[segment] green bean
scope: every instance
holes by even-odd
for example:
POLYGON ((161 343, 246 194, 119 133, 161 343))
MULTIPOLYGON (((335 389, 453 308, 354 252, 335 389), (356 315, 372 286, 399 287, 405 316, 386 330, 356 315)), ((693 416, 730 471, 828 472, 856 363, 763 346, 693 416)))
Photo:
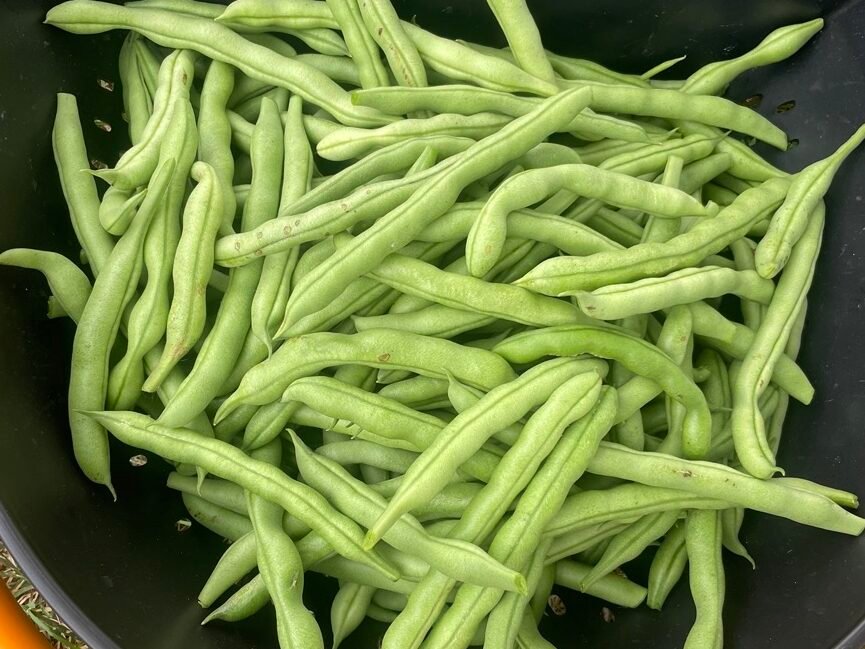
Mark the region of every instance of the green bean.
POLYGON ((110 477, 109 452, 107 434, 100 424, 82 414, 82 410, 103 408, 106 400, 109 355, 119 329, 124 310, 132 298, 142 270, 141 257, 145 236, 168 182, 174 171, 175 162, 169 159, 161 166, 152 182, 152 188, 133 222, 106 259, 104 268, 107 272, 97 276, 93 289, 80 317, 73 344, 68 397, 69 418, 75 457, 86 476, 94 482, 105 485, 113 493, 110 477))
POLYGON ((114 187, 109 187, 105 193, 99 211, 99 219, 105 231, 120 237, 127 228, 144 197, 143 191, 130 190, 114 187))
POLYGON ((747 560, 751 565, 754 570, 756 567, 755 562, 739 538, 739 533, 743 521, 744 513, 744 508, 729 508, 721 511, 720 522, 722 530, 722 543, 724 548, 737 555, 747 560))
POLYGON ((394 253, 384 259, 368 276, 404 293, 415 295, 452 308, 472 311, 494 317, 537 326, 554 325, 587 321, 572 304, 564 301, 540 296, 507 284, 494 284, 477 278, 460 275, 440 270, 433 265, 394 253))
MULTIPOLYGON (((513 571, 504 570, 496 563, 490 560, 486 553, 471 544, 429 536, 414 519, 407 517, 399 520, 387 534, 385 541, 397 549, 418 556, 438 570, 442 570, 457 579, 486 584, 494 584, 507 590, 525 591, 526 585, 523 576, 513 571)), ((304 479, 315 489, 319 489, 338 504, 343 511, 350 511, 353 517, 363 519, 368 526, 387 505, 387 501, 362 483, 354 479, 337 464, 317 454, 313 454, 296 436, 292 436, 297 454, 297 460, 304 479)))
POLYGON ((330 615, 331 625, 333 632, 333 648, 337 648, 347 636, 351 634, 364 620, 374 595, 377 591, 374 587, 348 582, 344 582, 340 587, 332 602, 330 615))
POLYGON ((326 458, 342 466, 365 464, 400 474, 404 473, 416 459, 418 454, 408 450, 382 446, 373 442, 359 439, 351 439, 349 440, 325 444, 316 449, 316 454, 326 458))
MULTIPOLYGON (((183 119, 195 119, 191 107, 188 103, 190 89, 194 75, 194 53, 190 51, 177 51, 166 57, 159 69, 159 83, 155 97, 153 113, 147 123, 140 142, 132 147, 122 155, 114 168, 93 172, 97 176, 110 183, 114 192, 128 191, 147 183, 157 166, 172 152, 172 147, 177 147, 189 133, 176 111, 182 111, 183 119)), ((100 208, 100 220, 105 224, 112 220, 102 214, 104 204, 100 208)), ((180 160, 178 160, 178 170, 183 171, 180 160)))
POLYGON ((387 72, 381 61, 379 51, 375 41, 364 24, 360 9, 356 0, 326 0, 326 4, 330 9, 345 38, 348 52, 357 65, 362 87, 373 87, 390 84, 387 72))
POLYGON ((590 566, 573 561, 558 561, 555 566, 556 583, 572 589, 577 590, 617 605, 629 608, 637 608, 646 598, 647 592, 645 588, 616 573, 612 573, 601 577, 589 585, 585 586, 586 577, 592 569, 590 566))
MULTIPOLYGON (((490 547, 490 553, 508 565, 523 568, 530 558, 531 553, 538 544, 544 529, 564 500, 569 489, 585 469, 598 444, 611 428, 614 419, 616 398, 613 389, 603 388, 599 402, 590 413, 569 427, 523 494, 513 515, 496 535, 490 547)), ((431 631, 427 641, 430 648, 445 647, 451 648, 464 646, 482 620, 495 607, 502 595, 501 591, 464 584, 459 590, 453 605, 438 621, 431 631)))
POLYGON ((448 383, 446 379, 424 376, 417 376, 406 380, 384 386, 378 393, 383 397, 387 397, 418 410, 422 410, 449 406, 450 402, 447 397, 448 383))
POLYGON ((489 0, 488 3, 504 33, 509 45, 514 59, 521 68, 530 74, 540 79, 551 82, 555 82, 555 73, 545 53, 538 28, 524 0, 489 0))
POLYGON ((201 102, 198 125, 199 135, 199 160, 211 165, 215 172, 218 180, 218 189, 222 194, 222 216, 220 224, 220 234, 228 234, 233 232, 233 221, 238 207, 232 186, 232 180, 234 173, 234 160, 230 152, 231 130, 226 113, 226 107, 235 88, 234 71, 228 64, 214 60, 209 66, 201 92, 201 102))
POLYGON ((625 563, 637 557, 652 543, 666 534, 679 518, 680 510, 669 510, 645 515, 610 540, 609 544, 600 559, 581 581, 582 591, 604 576, 611 573, 625 563))
MULTIPOLYGON (((566 379, 560 376, 558 390, 546 388, 537 399, 542 401, 555 392, 555 398, 540 408, 510 451, 500 463, 486 488, 474 499, 451 532, 452 537, 474 542, 481 542, 499 521, 507 506, 526 485, 532 485, 546 470, 547 464, 537 473, 540 462, 557 454, 559 444, 564 444, 562 436, 569 436, 574 426, 567 426, 572 416, 584 413, 587 403, 591 407, 598 398, 598 390, 586 386, 586 381, 594 380, 596 389, 599 376, 592 371, 566 379), (551 439, 546 438, 546 430, 549 425, 554 426, 555 434, 551 439), (581 393, 588 398, 575 396, 581 393), (563 433, 565 425, 569 429, 563 433)), ((417 647, 441 610, 454 583, 442 574, 431 573, 419 583, 404 612, 385 634, 383 647, 417 647)), ((468 416, 488 406, 493 399, 479 401, 477 407, 467 410, 468 416)), ((542 376, 539 368, 527 371, 525 375, 542 376)), ((545 368, 562 369, 568 367, 555 362, 545 368)), ((547 374, 554 376, 561 373, 547 370, 547 374)))
MULTIPOLYGON (((275 31, 292 36, 302 41, 312 49, 326 55, 346 56, 348 51, 342 38, 330 28, 336 28, 337 24, 328 8, 321 9, 322 3, 293 0, 290 4, 281 3, 277 8, 271 3, 254 3, 244 2, 235 8, 233 3, 229 9, 220 4, 213 4, 194 2, 184 3, 184 7, 179 7, 182 13, 186 5, 195 4, 197 14, 215 19, 219 23, 226 24, 235 30, 244 32, 244 38, 269 48, 282 55, 294 58, 296 52, 289 44, 268 33, 257 33, 275 31), (287 7, 289 13, 283 13, 287 7)), ((167 0, 154 0, 154 4, 159 3, 167 0)))
POLYGON ((458 335, 490 324, 496 321, 495 317, 471 311, 464 311, 439 304, 434 304, 430 306, 406 313, 393 313, 377 316, 352 318, 355 327, 359 332, 380 328, 401 330, 420 335, 448 338, 452 338, 458 335))
POLYGON ((224 538, 233 542, 252 531, 251 523, 248 518, 212 504, 205 500, 192 494, 182 493, 182 500, 188 512, 193 519, 207 529, 224 538))
POLYGON ((785 272, 780 279, 771 303, 747 353, 733 388, 732 432, 738 458, 747 471, 753 475, 766 478, 778 470, 774 462, 775 458, 766 438, 764 421, 757 406, 757 400, 768 385, 778 359, 782 355, 810 287, 819 250, 821 245, 824 222, 824 209, 818 208, 799 242, 794 248, 785 272))
POLYGON ((640 484, 623 484, 610 489, 580 492, 568 497, 556 517, 545 530, 548 535, 556 536, 586 527, 608 522, 673 510, 692 509, 729 509, 729 503, 715 498, 706 498, 678 490, 653 487, 640 484))
MULTIPOLYGON (((172 90, 169 98, 171 105, 165 112, 163 120, 170 123, 162 131, 157 160, 161 163, 170 158, 177 162, 165 192, 165 197, 152 221, 145 239, 143 254, 147 277, 145 286, 130 312, 126 326, 127 347, 123 356, 111 370, 108 387, 108 402, 110 407, 117 409, 130 409, 141 393, 144 380, 143 358, 165 335, 169 314, 172 270, 175 253, 181 236, 180 219, 189 174, 194 162, 198 143, 194 112, 189 99, 189 90, 193 73, 192 52, 183 52, 165 59, 169 67, 174 57, 172 74, 186 80, 172 90)), ((206 273, 208 278, 212 264, 208 264, 206 273)))
POLYGON ((296 547, 282 529, 282 509, 258 496, 248 495, 248 506, 257 542, 258 565, 269 593, 275 605, 279 641, 281 649, 313 649, 324 646, 322 634, 312 613, 305 608, 302 599, 304 569, 296 547))
MULTIPOLYGON (((754 255, 755 244, 749 238, 744 238, 731 244, 730 249, 733 254, 737 270, 744 271, 756 271, 754 255)), ((758 303, 752 300, 742 299, 740 305, 744 323, 747 327, 753 330, 757 330, 763 317, 765 306, 758 303)))
POLYGON ((282 29, 303 30, 322 28, 337 29, 339 25, 334 18, 330 6, 323 2, 312 0, 237 0, 227 6, 219 17, 220 22, 230 25, 236 25, 246 28, 260 28, 266 31, 278 31, 282 29))
POLYGON ((615 320, 639 314, 657 311, 677 305, 684 305, 730 293, 761 304, 769 304, 775 287, 772 282, 761 277, 753 270, 738 271, 714 266, 681 269, 663 277, 642 279, 631 283, 608 285, 590 292, 579 291, 575 293, 580 309, 590 317, 602 320, 615 320))
POLYGON ((296 59, 318 70, 337 82, 357 87, 361 85, 358 71, 356 66, 349 57, 328 55, 315 53, 306 53, 295 56, 296 59))
POLYGON ((286 312, 288 320, 296 320, 324 306, 340 292, 345 283, 368 272, 387 254, 405 245, 421 230, 452 207, 462 189, 478 179, 502 167, 503 163, 523 155, 574 115, 587 103, 591 90, 574 93, 565 92, 548 99, 533 112, 515 120, 496 133, 475 144, 454 158, 455 163, 421 187, 398 208, 393 210, 320 265, 307 276, 299 290, 290 298, 286 312))
POLYGON ((598 63, 583 59, 578 59, 547 52, 547 56, 556 72, 565 79, 591 81, 614 84, 629 85, 637 87, 648 87, 648 83, 636 75, 619 73, 609 69, 598 63))
POLYGON ((255 535, 250 531, 233 542, 220 558, 211 574, 198 595, 198 604, 204 608, 208 608, 231 587, 257 567, 257 551, 255 535))
POLYGON ((409 168, 428 146, 434 148, 441 158, 446 158, 463 151, 475 142, 467 138, 458 138, 447 136, 429 136, 399 142, 369 154, 359 161, 329 178, 283 211, 285 215, 303 213, 325 203, 342 199, 351 192, 368 183, 381 175, 403 171, 409 168))
POLYGON ((78 324, 91 293, 91 284, 85 273, 69 259, 57 253, 23 248, 13 248, 0 253, 0 265, 14 266, 36 270, 42 273, 48 282, 49 290, 62 310, 78 324))
POLYGON ((639 517, 628 517, 579 528, 554 537, 549 549, 546 564, 551 565, 565 558, 580 554, 606 541, 625 530, 628 526, 637 521, 639 517))
MULTIPOLYGON (((410 113, 429 109, 436 113, 453 113, 467 115, 491 112, 520 117, 535 108, 539 100, 469 85, 450 84, 423 88, 385 87, 357 91, 352 93, 352 101, 356 104, 376 108, 390 114, 410 113)), ((563 130, 578 136, 607 137, 635 142, 645 143, 650 140, 644 129, 639 126, 627 121, 596 113, 587 107, 573 118, 563 130)))
POLYGON ((690 215, 704 215, 705 211, 698 201, 678 190, 638 180, 626 175, 607 171, 582 164, 572 164, 523 172, 503 182, 495 191, 480 213, 469 234, 466 249, 470 270, 475 277, 485 274, 496 260, 507 233, 507 216, 511 211, 525 207, 544 199, 563 189, 578 195, 599 199, 623 207, 634 207, 662 217, 673 218, 690 215))
MULTIPOLYGON (((302 214, 288 214, 262 223, 256 228, 223 238, 217 242, 215 256, 218 264, 231 267, 251 263, 262 256, 287 250, 303 243, 338 234, 358 222, 376 219, 396 208, 405 201, 427 181, 439 177, 444 171, 437 166, 416 176, 381 182, 373 185, 359 188, 349 196, 322 204, 302 214)), ((446 170, 454 165, 451 159, 441 163, 446 170)), ((302 281, 308 281, 318 270, 311 270, 302 281)), ((321 261, 322 266, 329 262, 321 261)))
POLYGON ((787 173, 780 170, 764 160, 744 143, 734 138, 729 137, 717 128, 693 121, 683 120, 677 120, 674 125, 686 136, 700 135, 718 139, 717 152, 726 153, 731 156, 730 173, 740 178, 761 182, 778 177, 787 177, 787 173))
POLYGON ((197 479, 192 476, 184 476, 174 472, 169 474, 166 484, 168 488, 199 497, 208 502, 233 512, 248 517, 248 508, 244 491, 235 484, 223 480, 207 479, 199 484, 197 479))
MULTIPOLYGON (((412 465, 406 473, 405 482, 390 501, 385 512, 369 530, 365 541, 371 548, 394 521, 436 493, 453 471, 474 454, 497 431, 516 422, 533 406, 544 402, 558 385, 583 367, 558 359, 535 367, 514 380, 493 389, 474 406, 461 413, 442 430, 432 443, 412 465)), ((597 374, 589 373, 583 380, 597 380, 597 374)))
POLYGON ((751 69, 782 61, 795 53, 823 27, 823 19, 818 18, 808 22, 786 26, 775 30, 768 35, 753 49, 738 57, 705 65, 688 77, 681 89, 684 92, 694 94, 720 94, 731 81, 741 74, 751 69))
POLYGON ((199 183, 190 195, 183 212, 183 228, 173 265, 174 293, 167 319, 165 349, 159 363, 150 373, 142 388, 145 392, 153 392, 176 364, 195 344, 203 332, 206 308, 204 288, 210 276, 212 265, 212 245, 218 230, 223 212, 222 197, 215 171, 211 166, 203 162, 196 162, 192 167, 192 177, 199 183))
POLYGON ((343 127, 336 129, 319 142, 316 148, 317 153, 327 160, 342 161, 361 157, 373 151, 418 137, 463 137, 478 140, 488 136, 500 130, 513 119, 496 113, 485 112, 467 116, 455 114, 440 114, 426 119, 406 119, 374 129, 343 127))
MULTIPOLYGON (((277 332, 277 338, 293 337, 310 333, 328 330, 345 321, 351 326, 347 319, 353 317, 355 313, 368 313, 372 316, 386 312, 397 299, 400 294, 387 285, 369 277, 362 277, 350 283, 337 298, 324 308, 303 318, 291 325, 286 325, 284 320, 277 332)), ((418 257, 420 262, 436 261, 442 254, 453 247, 454 242, 445 242, 437 244, 412 244, 403 249, 406 258, 418 257)), ((350 240, 350 236, 344 233, 334 239, 344 246, 343 239, 350 240)))
POLYGON ((688 555, 685 544, 685 526, 684 521, 679 521, 672 529, 663 540, 651 563, 648 580, 648 593, 646 599, 646 604, 650 609, 661 610, 666 599, 672 589, 680 580, 688 561, 688 555))
MULTIPOLYGON (((243 268, 232 270, 228 289, 220 305, 213 328, 205 340, 194 366, 186 380, 160 417, 160 423, 167 425, 183 425, 204 408, 217 394, 221 385, 229 376, 249 330, 251 301, 261 273, 262 261, 257 261, 243 268)), ((255 178, 243 217, 243 228, 248 229, 275 215, 277 210, 283 153, 283 139, 277 111, 273 102, 266 100, 255 133, 254 160, 255 178)))
POLYGON ((222 12, 223 8, 220 4, 195 0, 133 0, 125 4, 131 7, 139 8, 162 9, 174 12, 193 15, 198 17, 215 18, 222 12))
POLYGON ((680 489, 697 495, 725 500, 729 503, 787 518, 806 525, 855 535, 865 529, 865 521, 845 511, 823 496, 791 488, 776 480, 761 480, 719 464, 679 459, 656 453, 638 452, 607 442, 601 444, 588 469, 592 473, 638 482, 653 486, 680 489))
POLYGON ((689 120, 716 127, 740 132, 770 144, 778 149, 787 150, 787 138, 783 131, 749 108, 743 107, 723 98, 703 95, 688 95, 681 91, 657 88, 643 88, 620 85, 578 82, 566 82, 566 87, 592 87, 591 109, 604 113, 620 113, 676 120, 689 120))
MULTIPOLYGON (((295 249, 268 256, 264 260, 260 280, 251 304, 251 334, 255 336, 266 346, 268 354, 272 353, 273 337, 281 321, 290 290, 291 276, 298 259, 299 249, 295 249)), ((299 198, 308 191, 314 164, 311 150, 301 122, 302 100, 298 97, 292 97, 285 129, 283 182, 279 205, 281 209, 299 198)))
POLYGON ((490 614, 486 628, 485 639, 485 645, 490 649, 514 646, 524 615, 531 615, 530 602, 539 589, 539 583, 546 571, 552 578, 548 586, 552 587, 555 573, 547 569, 544 562, 550 543, 548 539, 542 541, 534 553, 526 571, 526 577, 529 595, 523 596, 516 593, 506 593, 490 614))
MULTIPOLYGON (((744 359, 753 344, 755 333, 741 324, 731 322, 707 304, 701 303, 688 305, 693 317, 694 334, 699 336, 702 342, 736 359, 744 359)), ((780 388, 801 402, 807 404, 813 399, 814 390, 804 373, 788 355, 781 355, 778 359, 773 371, 772 380, 780 388)))
POLYGON ((785 266, 793 247, 805 233, 809 221, 819 217, 814 215, 820 208, 820 204, 840 166, 846 159, 865 138, 865 125, 863 125, 830 156, 808 166, 793 177, 787 197, 770 222, 768 230, 757 246, 755 261, 758 272, 764 277, 772 278, 785 266))
POLYGON ((348 322, 356 312, 385 302, 385 310, 399 295, 387 286, 368 278, 361 278, 349 284, 341 294, 325 308, 301 319, 292 325, 283 329, 281 324, 276 333, 276 338, 290 338, 317 332, 327 331, 336 327, 341 323, 348 322))
POLYGON ((841 506, 853 509, 858 508, 859 504, 858 498, 855 494, 825 486, 800 478, 778 478, 786 485, 809 492, 823 495, 841 506))
MULTIPOLYGON (((664 61, 654 66, 640 76, 641 79, 648 80, 653 80, 654 77, 671 68, 680 62, 688 58, 685 55, 664 61)), ((680 82, 674 81, 669 83, 682 83, 680 82)))
POLYGON ((320 106, 346 124, 361 126, 373 126, 390 121, 387 117, 375 111, 352 106, 347 94, 335 83, 317 70, 301 62, 281 56, 265 47, 249 42, 226 27, 208 19, 155 9, 125 7, 87 0, 72 0, 50 9, 45 22, 75 33, 99 33, 113 29, 133 29, 160 45, 167 47, 193 49, 213 59, 232 64, 248 76, 286 88, 314 104, 320 106))
POLYGON ((685 649, 721 648, 723 644, 723 631, 722 612, 725 594, 725 582, 722 558, 721 527, 719 512, 710 511, 695 511, 689 513, 685 525, 685 540, 690 566, 689 575, 690 587, 696 610, 696 620, 685 641, 685 649))
POLYGON ((369 33, 384 53, 392 73, 398 84, 402 86, 427 86, 426 72, 419 52, 402 27, 400 20, 390 0, 359 0, 358 5, 362 19, 369 33))
POLYGON ((258 574, 234 593, 230 598, 207 616, 200 624, 205 625, 214 620, 219 620, 231 622, 239 621, 248 618, 263 608, 268 603, 270 596, 262 576, 258 574))
POLYGON ((620 139, 606 139, 597 142, 576 147, 574 149, 580 157, 583 163, 596 166, 608 159, 616 157, 622 154, 635 152, 643 150, 646 143, 641 141, 628 141, 620 139))
POLYGON ((788 182, 782 179, 773 180, 743 194, 717 217, 703 221, 689 231, 662 243, 646 243, 621 251, 597 253, 586 258, 560 257, 546 261, 517 281, 517 284, 538 292, 555 295, 565 292, 595 289, 609 284, 620 283, 658 275, 690 266, 722 250, 730 243, 744 236, 752 225, 760 221, 780 204, 786 193, 788 182))
MULTIPOLYGON (((660 219, 650 214, 643 233, 642 242, 648 242, 667 241, 680 233, 682 226, 682 221, 660 219)), ((660 179, 661 185, 680 189, 687 194, 694 193, 687 190, 684 186, 680 186, 682 177, 683 165, 683 159, 677 156, 671 156, 668 160, 663 174, 660 179)), ((698 188, 706 183, 700 182, 698 188)), ((691 164, 699 164, 701 161, 691 164)))
MULTIPOLYGON (((384 438, 387 445, 394 444, 394 448, 421 451, 431 445, 444 426, 443 422, 433 416, 421 413, 379 394, 374 394, 327 377, 309 377, 292 382, 283 395, 284 399, 297 400, 330 417, 348 420, 365 430, 384 438)), ((464 470, 482 480, 488 480, 498 459, 482 451, 461 466, 464 470)))
POLYGON ((317 333, 291 339, 282 345, 271 357, 248 372, 237 390, 221 406, 216 416, 217 423, 237 407, 246 403, 263 405, 277 399, 293 380, 314 374, 324 367, 347 364, 361 364, 373 367, 404 369, 435 378, 446 378, 445 369, 472 385, 490 388, 512 379, 514 375, 509 365, 494 353, 479 349, 467 349, 448 341, 388 330, 372 330, 352 335, 317 333))
POLYGON ((210 473, 234 482, 252 493, 281 506, 287 511, 317 531, 339 552, 352 559, 370 566, 395 578, 398 574, 377 555, 361 550, 359 544, 360 532, 356 525, 335 510, 314 489, 293 480, 278 469, 262 461, 251 459, 238 449, 218 440, 204 438, 191 431, 166 427, 143 415, 129 412, 120 413, 102 412, 89 415, 96 421, 110 429, 113 434, 127 444, 150 451, 177 462, 191 462, 201 466, 210 473))
POLYGON ((77 238, 85 254, 94 276, 98 275, 107 262, 114 245, 113 239, 102 227, 97 217, 100 203, 94 179, 87 171, 90 165, 85 145, 75 96, 59 92, 57 96, 57 110, 52 130, 52 146, 61 186, 69 211, 70 219, 77 238))
MULTIPOLYGON (((640 243, 644 235, 644 228, 629 217, 620 212, 604 207, 600 207, 595 214, 586 220, 586 225, 595 230, 600 234, 614 241, 624 247, 631 247, 640 243)), ((674 222, 670 218, 664 220, 674 222)))
POLYGON ((458 81, 468 81, 485 88, 507 92, 523 92, 545 96, 554 95, 557 91, 555 84, 536 77, 522 70, 513 64, 475 51, 470 48, 450 40, 437 36, 410 23, 404 21, 402 25, 407 35, 413 42, 427 66, 438 72, 458 81))
POLYGON ((687 453, 698 456, 707 451, 710 442, 711 418, 704 396, 698 388, 669 357, 655 347, 634 337, 609 328, 591 325, 574 325, 542 329, 519 334, 505 340, 493 349, 510 362, 523 363, 552 354, 561 356, 588 353, 617 361, 636 374, 649 378, 657 383, 674 399, 686 407, 687 411, 683 425, 684 446, 687 453))
POLYGON ((123 95, 123 101, 124 111, 129 127, 130 140, 133 145, 140 141, 142 133, 153 109, 152 99, 143 76, 138 54, 140 48, 136 45, 141 38, 139 34, 131 33, 124 39, 120 52, 118 65, 123 95))

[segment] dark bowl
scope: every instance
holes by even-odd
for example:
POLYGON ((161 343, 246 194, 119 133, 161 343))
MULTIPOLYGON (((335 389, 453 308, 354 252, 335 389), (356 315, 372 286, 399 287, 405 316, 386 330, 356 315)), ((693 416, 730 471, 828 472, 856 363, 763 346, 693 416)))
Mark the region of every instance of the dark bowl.
MULTIPOLYGON (((161 486, 168 468, 159 460, 135 470, 127 462, 133 451, 115 445, 113 456, 118 503, 82 478, 72 459, 64 404, 72 323, 45 319, 47 287, 35 273, 3 268, 0 272, 0 411, 5 422, 0 439, 0 534, 38 589, 93 649, 244 649, 276 645, 271 611, 245 623, 201 628, 195 596, 224 546, 201 527, 179 534, 174 523, 185 515, 178 498, 161 486)), ((762 93, 761 110, 800 143, 788 153, 760 151, 781 167, 792 171, 831 152, 865 117, 865 1, 771 0, 623 0, 596 2, 530 1, 548 47, 566 54, 589 57, 623 70, 641 72, 660 61, 687 53, 676 74, 685 73, 708 61, 741 53, 779 25, 825 16, 827 28, 790 61, 745 75, 728 92, 735 101, 762 93), (776 106, 792 99, 795 109, 777 114, 776 106)), ((125 144, 119 88, 107 93, 96 81, 115 80, 120 33, 80 38, 40 24, 52 0, 0 0, 0 248, 27 246, 78 254, 54 168, 50 140, 56 91, 77 94, 91 157, 112 163, 125 144), (116 126, 109 135, 92 124, 97 117, 116 126)), ((829 210, 823 254, 815 277, 801 362, 818 392, 811 407, 792 406, 780 461, 789 473, 865 494, 865 447, 860 436, 865 412, 865 337, 862 333, 865 280, 865 152, 859 150, 843 168, 827 199, 829 210)), ((728 646, 738 649, 861 649, 865 643, 865 542, 749 513, 742 535, 758 565, 755 572, 744 561, 726 556, 728 578, 725 631, 728 646)), ((564 594, 568 614, 545 620, 543 631, 558 647, 649 648, 680 646, 694 615, 686 582, 678 585, 663 613, 612 609, 616 621, 604 621, 599 600, 564 594)), ((483 0, 396 0, 399 12, 440 33, 500 45, 503 41, 483 0)), ((307 598, 325 627, 331 582, 310 579, 307 598)), ((374 648, 383 628, 369 622, 344 645, 351 648, 374 648)))

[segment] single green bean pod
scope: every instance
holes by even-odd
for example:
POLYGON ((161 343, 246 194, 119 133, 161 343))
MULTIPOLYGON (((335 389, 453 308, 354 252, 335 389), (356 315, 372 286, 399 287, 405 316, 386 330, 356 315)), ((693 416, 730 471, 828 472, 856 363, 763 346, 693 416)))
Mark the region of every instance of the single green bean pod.
POLYGON ((90 281, 84 272, 69 259, 57 253, 23 248, 14 248, 0 253, 0 265, 14 266, 40 271, 46 278, 50 291, 62 310, 78 323, 83 313, 92 289, 90 281))
POLYGON ((807 167, 793 177, 787 197, 770 222, 768 230, 757 246, 755 257, 755 265, 761 276, 768 278, 775 277, 785 265, 795 244, 805 233, 809 221, 818 218, 817 213, 835 175, 844 161, 865 138, 865 125, 863 125, 832 155, 807 167))
POLYGON ((214 168, 206 163, 198 161, 192 167, 191 176, 198 184, 191 193, 183 210, 183 226, 173 265, 173 296, 167 319, 165 349, 157 367, 151 371, 142 389, 147 392, 153 392, 180 359, 184 357, 198 340, 203 332, 206 313, 205 288, 209 280, 213 264, 213 246, 223 215, 222 193, 214 168))

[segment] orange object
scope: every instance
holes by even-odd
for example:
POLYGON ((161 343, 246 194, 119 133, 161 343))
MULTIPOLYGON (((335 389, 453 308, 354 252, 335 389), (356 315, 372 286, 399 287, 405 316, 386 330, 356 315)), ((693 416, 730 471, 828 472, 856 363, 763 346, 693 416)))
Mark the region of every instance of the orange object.
POLYGON ((26 615, 8 590, 0 583, 0 649, 49 649, 49 644, 26 615))

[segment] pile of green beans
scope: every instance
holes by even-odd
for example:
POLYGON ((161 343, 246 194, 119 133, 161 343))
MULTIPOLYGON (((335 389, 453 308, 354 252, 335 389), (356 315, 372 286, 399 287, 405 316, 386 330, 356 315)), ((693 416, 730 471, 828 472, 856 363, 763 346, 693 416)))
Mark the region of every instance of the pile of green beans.
POLYGON ((0 254, 0 264, 40 270, 49 282, 48 316, 76 324, 69 387, 69 418, 75 456, 86 477, 112 491, 108 435, 171 464, 166 486, 180 493, 191 519, 231 542, 197 597, 211 625, 244 619, 273 603, 281 649, 337 647, 367 618, 388 623, 380 644, 384 649, 549 648, 538 627, 552 589, 571 589, 618 607, 660 609, 688 566, 697 619, 683 644, 689 649, 720 649, 723 643, 724 551, 752 561, 738 534, 747 508, 849 536, 863 533, 856 495, 798 478, 780 477, 776 455, 789 400, 810 403, 815 390, 796 361, 826 216, 824 198, 838 169, 865 137, 863 126, 828 157, 790 175, 777 169, 735 138, 738 133, 784 149, 788 137, 765 117, 720 95, 735 76, 790 57, 822 28, 822 19, 778 29, 744 55, 704 66, 681 80, 654 80, 682 59, 662 62, 640 77, 547 51, 524 0, 487 0, 509 46, 501 50, 440 37, 399 17, 390 0, 238 0, 229 6, 193 0, 138 0, 124 4, 71 0, 51 9, 45 22, 78 34, 130 30, 120 54, 119 79, 131 145, 113 167, 91 173, 75 98, 59 94, 52 142, 82 265, 53 252, 16 248, 0 254), (307 570, 339 581, 330 613, 306 610, 303 588, 307 570), (648 584, 627 578, 629 561, 650 557, 648 584))

